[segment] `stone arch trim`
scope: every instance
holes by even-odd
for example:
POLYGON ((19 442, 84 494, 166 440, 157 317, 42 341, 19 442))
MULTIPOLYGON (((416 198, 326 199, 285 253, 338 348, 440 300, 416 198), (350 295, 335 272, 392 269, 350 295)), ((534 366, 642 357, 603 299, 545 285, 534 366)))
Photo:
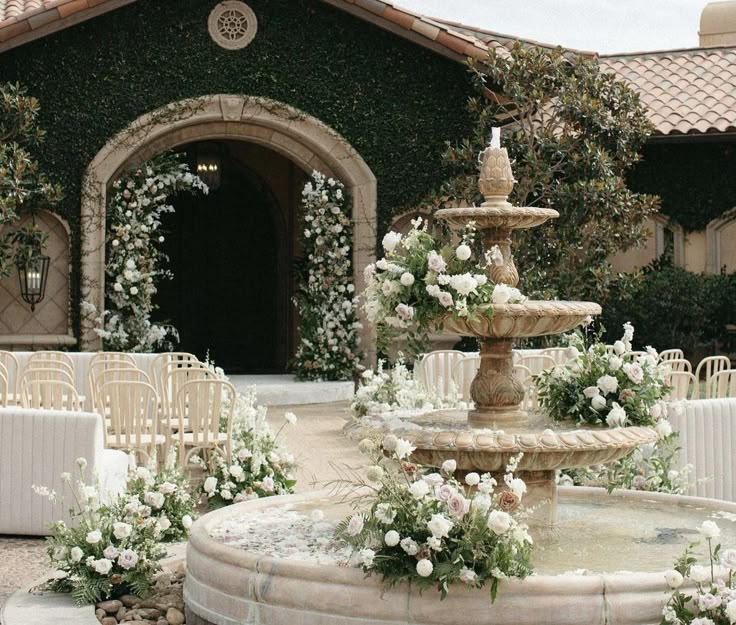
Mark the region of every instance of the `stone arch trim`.
MULTIPOLYGON (((282 154, 308 173, 315 169, 339 179, 344 183, 353 200, 352 214, 354 223, 353 262, 356 289, 362 288, 362 268, 375 259, 376 225, 376 178, 363 159, 342 136, 319 120, 289 105, 265 98, 237 95, 220 94, 179 101, 141 116, 109 141, 98 153, 87 168, 82 184, 81 225, 81 298, 102 310, 104 306, 106 206, 110 185, 126 169, 168 149, 199 140, 230 139, 256 143, 282 154)), ((94 332, 94 316, 82 311, 80 348, 87 350, 100 349, 100 340, 94 332)), ((372 337, 366 319, 361 319, 364 325, 362 346, 364 350, 372 349, 372 337)))
POLYGON ((736 221, 736 207, 726 212, 722 217, 711 220, 706 227, 706 273, 713 274, 717 274, 721 272, 721 267, 725 264, 722 260, 721 253, 721 232, 727 227, 736 221))
POLYGON ((665 251, 665 230, 670 230, 673 234, 674 241, 673 252, 673 262, 676 267, 685 267, 685 234, 682 226, 671 220, 668 216, 658 213, 652 217, 655 227, 655 258, 660 258, 665 251))

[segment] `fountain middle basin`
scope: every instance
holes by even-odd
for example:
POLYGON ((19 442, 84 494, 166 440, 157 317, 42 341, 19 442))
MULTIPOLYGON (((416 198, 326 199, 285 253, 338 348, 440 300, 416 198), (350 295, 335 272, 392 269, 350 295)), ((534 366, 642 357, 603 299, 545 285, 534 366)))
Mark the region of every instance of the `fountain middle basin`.
MULTIPOLYGON (((268 538, 281 533, 272 516, 280 510, 297 511, 309 520, 310 510, 319 509, 335 521, 348 513, 346 504, 322 492, 269 498, 242 503, 205 515, 193 525, 187 552, 187 574, 184 591, 188 614, 187 622, 196 625, 346 625, 412 624, 421 625, 456 625, 461 622, 483 625, 640 625, 660 622, 661 608, 667 597, 663 573, 687 545, 699 538, 694 528, 707 519, 716 519, 722 530, 721 542, 725 545, 736 544, 736 504, 718 500, 631 491, 617 491, 610 495, 600 488, 562 487, 560 491, 559 533, 538 539, 533 558, 536 574, 524 580, 502 581, 497 601, 491 605, 488 589, 470 589, 455 583, 443 602, 435 590, 420 592, 405 583, 385 591, 379 577, 366 578, 361 569, 299 560, 302 555, 277 557, 271 553, 276 548, 268 538)), ((282 533, 293 537, 294 527, 286 524, 282 533)))

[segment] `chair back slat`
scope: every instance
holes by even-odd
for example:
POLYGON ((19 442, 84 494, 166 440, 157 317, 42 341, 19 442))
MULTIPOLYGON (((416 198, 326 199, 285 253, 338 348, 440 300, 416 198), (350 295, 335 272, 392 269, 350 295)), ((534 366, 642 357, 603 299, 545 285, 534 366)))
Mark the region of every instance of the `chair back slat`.
POLYGON ((691 373, 687 371, 682 370, 680 371, 673 371, 665 375, 665 383, 673 388, 665 398, 671 401, 694 399, 698 399, 698 387, 695 376, 691 373))
POLYGON ((204 449, 219 449, 220 439, 220 424, 223 417, 226 421, 225 455, 229 464, 231 457, 231 445, 232 423, 236 392, 231 383, 221 379, 198 379, 184 382, 177 392, 177 410, 182 420, 186 420, 189 428, 179 427, 181 466, 186 465, 192 453, 204 449), (191 447, 187 452, 186 446, 191 447))
POLYGON ((673 358, 662 362, 666 365, 670 367, 671 371, 676 372, 684 371, 692 374, 692 366, 689 360, 685 359, 677 359, 673 358))
POLYGON ((453 380, 458 394, 458 398, 463 401, 471 401, 470 390, 471 384, 479 369, 481 360, 480 356, 474 355, 467 355, 456 363, 453 375, 453 380))
POLYGON ((551 355, 541 354, 531 354, 523 355, 518 364, 522 365, 529 369, 534 376, 541 374, 544 371, 554 368, 557 364, 555 360, 551 355))
POLYGON ((731 397, 736 397, 736 369, 728 369, 719 371, 712 376, 708 384, 709 398, 716 399, 731 397))
POLYGON ((540 354, 542 355, 549 356, 554 359, 556 365, 562 365, 566 364, 569 359, 569 349, 565 347, 553 347, 551 348, 546 348, 541 350, 540 354))
POLYGON ((666 362, 670 360, 675 360, 684 359, 684 354, 683 350, 679 349, 668 349, 659 353, 659 358, 660 362, 666 362))
POLYGON ((24 381, 21 393, 21 406, 25 408, 56 410, 76 411, 81 410, 81 404, 75 388, 72 384, 61 380, 37 379, 29 379, 24 381))
POLYGON ((695 372, 695 375, 699 382, 702 379, 705 383, 705 398, 710 400, 710 380, 716 373, 730 369, 730 359, 725 356, 720 355, 703 358, 698 365, 695 372))
POLYGON ((464 352, 457 350, 438 350, 428 353, 420 360, 420 372, 418 378, 427 390, 437 394, 444 398, 452 396, 455 389, 453 377, 454 370, 458 362, 467 356, 464 352))

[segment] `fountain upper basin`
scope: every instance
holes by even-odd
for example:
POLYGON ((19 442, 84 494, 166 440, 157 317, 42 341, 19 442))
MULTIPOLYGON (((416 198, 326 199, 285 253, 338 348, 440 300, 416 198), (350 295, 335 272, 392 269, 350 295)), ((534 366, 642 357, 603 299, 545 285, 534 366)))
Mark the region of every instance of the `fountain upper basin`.
POLYGON ((634 625, 659 622, 667 590, 662 573, 696 535, 693 528, 706 519, 718 514, 725 544, 735 541, 736 524, 728 518, 736 518, 736 503, 654 493, 622 491, 608 495, 601 489, 561 488, 561 545, 541 541, 536 552, 543 562, 532 556, 541 574, 523 580, 502 581, 497 602, 491 605, 487 590, 468 590, 460 584, 452 585, 448 598, 441 602, 435 589, 420 593, 405 583, 385 592, 379 578, 365 578, 360 569, 266 556, 267 544, 256 553, 235 547, 211 536, 217 528, 247 513, 258 514, 284 505, 322 507, 325 492, 263 499, 239 504, 205 515, 193 525, 187 552, 187 574, 184 591, 188 614, 187 622, 196 625, 270 625, 295 623, 304 625, 400 625, 456 625, 461 622, 483 625, 634 625), (608 558, 619 557, 613 566, 640 572, 603 572, 611 563, 608 558), (593 569, 585 574, 554 573, 582 568, 593 569), (622 542, 628 542, 627 551, 622 554, 622 542))
POLYGON ((528 301, 516 304, 494 304, 492 317, 484 315, 481 308, 476 319, 444 317, 443 324, 445 331, 463 336, 474 336, 484 338, 507 338, 540 336, 550 334, 564 333, 580 325, 588 317, 599 315, 602 311, 600 305, 590 302, 550 301, 528 301))

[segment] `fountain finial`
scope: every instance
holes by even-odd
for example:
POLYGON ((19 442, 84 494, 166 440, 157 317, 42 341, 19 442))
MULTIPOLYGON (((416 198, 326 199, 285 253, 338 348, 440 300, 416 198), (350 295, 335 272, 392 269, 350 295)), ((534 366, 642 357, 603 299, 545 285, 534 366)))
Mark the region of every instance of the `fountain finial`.
POLYGON ((490 144, 480 155, 480 163, 479 188, 485 199, 481 207, 498 208, 510 208, 511 206, 507 199, 513 188, 515 182, 510 162, 506 148, 500 148, 500 139, 501 129, 493 126, 490 144))

